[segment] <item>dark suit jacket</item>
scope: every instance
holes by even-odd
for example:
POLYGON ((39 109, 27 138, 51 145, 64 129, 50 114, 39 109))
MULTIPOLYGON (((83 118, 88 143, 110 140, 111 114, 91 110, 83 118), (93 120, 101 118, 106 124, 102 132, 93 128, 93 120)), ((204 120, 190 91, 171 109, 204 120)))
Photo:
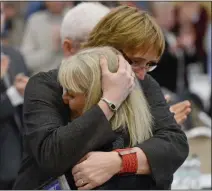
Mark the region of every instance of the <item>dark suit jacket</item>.
MULTIPOLYGON (((53 70, 46 73, 40 73, 34 76, 30 79, 25 91, 24 116, 25 127, 24 132, 24 138, 25 146, 28 156, 23 163, 19 176, 16 181, 14 189, 32 189, 36 188, 51 177, 57 177, 65 172, 69 183, 72 189, 75 188, 71 174, 72 167, 87 153, 91 151, 112 147, 110 145, 118 138, 116 133, 112 131, 110 125, 102 111, 98 106, 94 106, 82 116, 67 124, 69 115, 68 108, 63 104, 62 97, 62 89, 57 80, 57 70, 53 70)), ((184 161, 188 154, 188 149, 187 138, 175 121, 172 114, 169 111, 169 106, 167 105, 159 86, 153 78, 147 75, 145 79, 141 84, 147 99, 150 105, 152 114, 155 120, 153 131, 154 136, 148 140, 138 145, 145 153, 149 161, 152 172, 151 176, 131 176, 126 179, 126 176, 118 177, 114 176, 109 182, 99 189, 168 189, 172 181, 173 174, 184 161), (119 185, 113 184, 113 182, 120 183, 119 185)))
MULTIPOLYGON (((6 94, 7 87, 5 87, 3 80, 0 80, 0 87, 1 99, 0 116, 1 128, 6 128, 6 126, 11 125, 17 125, 14 119, 14 115, 17 115, 21 120, 22 118, 22 106, 14 107, 11 103, 7 95, 6 94)), ((25 75, 29 75, 28 71, 26 67, 25 62, 22 55, 21 55, 19 51, 9 46, 5 46, 3 45, 1 50, 4 54, 8 56, 10 60, 10 63, 8 71, 8 75, 11 83, 13 84, 15 77, 18 73, 24 73, 25 75)))

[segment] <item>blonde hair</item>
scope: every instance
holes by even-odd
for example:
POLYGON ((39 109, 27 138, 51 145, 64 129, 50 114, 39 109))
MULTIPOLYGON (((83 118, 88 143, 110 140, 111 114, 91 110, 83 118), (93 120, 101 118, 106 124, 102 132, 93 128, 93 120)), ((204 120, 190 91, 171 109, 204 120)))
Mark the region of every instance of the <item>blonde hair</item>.
POLYGON ((146 12, 138 9, 134 7, 126 6, 119 6, 113 10, 104 17, 101 20, 92 31, 90 34, 87 42, 83 44, 83 48, 84 47, 111 46, 119 50, 128 50, 134 53, 137 51, 142 51, 144 55, 146 53, 151 49, 154 49, 159 59, 164 51, 165 43, 163 34, 160 27, 156 22, 155 19, 146 12))
MULTIPOLYGON (((66 59, 64 59, 60 67, 58 75, 58 79, 63 88, 65 88, 75 93, 82 93, 86 95, 85 106, 83 112, 88 111, 91 107, 99 102, 102 96, 101 82, 101 78, 100 57, 102 56, 106 57, 108 63, 108 67, 111 72, 117 72, 118 66, 118 59, 117 55, 120 54, 118 51, 111 47, 101 47, 95 48, 82 50, 75 55, 66 59)), ((136 79, 136 85, 133 91, 129 95, 116 112, 111 120, 112 129, 115 130, 121 127, 127 127, 130 137, 130 145, 133 146, 144 141, 148 139, 152 136, 151 126, 152 128, 152 117, 150 112, 149 107, 138 81, 136 79)))

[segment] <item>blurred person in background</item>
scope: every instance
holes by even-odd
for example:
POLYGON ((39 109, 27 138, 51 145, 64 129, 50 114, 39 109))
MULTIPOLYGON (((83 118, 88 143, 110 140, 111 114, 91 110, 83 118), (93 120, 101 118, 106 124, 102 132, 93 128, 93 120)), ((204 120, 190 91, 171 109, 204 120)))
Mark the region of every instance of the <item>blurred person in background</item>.
MULTIPOLYGON (((11 189, 14 181, 18 173, 21 163, 23 150, 22 145, 21 134, 22 127, 23 129, 22 111, 24 91, 29 78, 27 77, 28 73, 24 60, 20 52, 11 46, 5 45, 1 42, 1 64, 0 91, 1 95, 0 108, 0 163, 0 189, 11 189)), ((3 3, 1 3, 1 25, 3 30, 4 22, 4 10, 3 3)))
POLYGON ((173 3, 169 2, 152 2, 152 12, 158 23, 162 29, 164 34, 166 43, 166 47, 163 55, 159 62, 159 67, 154 71, 150 73, 159 83, 163 87, 174 93, 181 94, 185 91, 188 91, 188 84, 187 67, 190 63, 198 61, 196 60, 194 47, 195 37, 193 33, 190 33, 192 29, 187 25, 185 27, 181 32, 181 36, 177 38, 175 34, 171 32, 171 31, 174 26, 175 22, 174 7, 173 3))
MULTIPOLYGON (((208 75, 211 83, 212 78, 211 69, 212 65, 211 67, 212 63, 212 52, 211 47, 212 35, 212 31, 211 26, 212 28, 211 19, 208 25, 207 34, 207 35, 205 39, 206 41, 207 58, 207 67, 208 75)), ((212 104, 211 104, 212 102, 210 97, 210 105, 208 113, 211 118, 212 116, 212 104)))
POLYGON ((210 80, 211 80, 212 76, 211 75, 212 56, 211 44, 212 38, 212 26, 211 19, 208 25, 207 34, 205 39, 206 43, 205 41, 207 53, 207 69, 210 80))
POLYGON ((197 52, 195 46, 195 42, 196 36, 194 32, 194 29, 190 22, 187 21, 185 16, 186 12, 182 12, 179 20, 182 20, 183 26, 180 30, 179 36, 177 36, 171 31, 174 26, 176 19, 174 13, 175 7, 173 3, 169 2, 152 2, 152 12, 155 17, 157 22, 161 27, 165 36, 166 46, 164 53, 158 64, 159 66, 156 70, 150 73, 159 83, 167 94, 173 94, 171 100, 171 104, 187 99, 192 102, 192 114, 189 118, 184 125, 184 129, 190 129, 201 124, 204 124, 198 116, 199 111, 204 111, 203 103, 200 97, 194 93, 190 92, 189 86, 188 73, 188 66, 193 63, 197 63, 200 61, 197 55, 197 52))
POLYGON ((47 71, 54 68, 58 67, 60 62, 62 58, 61 44, 60 37, 60 25, 62 21, 65 11, 65 2, 56 2, 45 1, 46 10, 40 11, 35 13, 29 18, 27 22, 22 44, 21 49, 22 52, 26 61, 26 63, 30 70, 33 74, 37 73, 41 71, 47 71))
POLYGON ((109 7, 107 8, 111 8, 111 9, 116 7, 120 5, 120 2, 116 1, 99 1, 99 3, 104 4, 102 5, 109 7))
POLYGON ((4 43, 6 43, 14 47, 19 48, 23 36, 24 24, 24 20, 21 15, 20 13, 19 6, 19 2, 4 2, 4 8, 5 22, 3 31, 1 34, 1 38, 4 43))
POLYGON ((206 34, 208 21, 209 19, 207 11, 205 7, 198 2, 181 2, 176 6, 175 11, 175 17, 176 21, 174 27, 173 26, 173 31, 176 35, 180 37, 182 35, 181 32, 182 31, 184 27, 188 27, 188 25, 192 28, 195 38, 193 48, 196 52, 197 58, 201 63, 205 73, 206 73, 207 69, 206 53, 204 45, 204 38, 206 34))
POLYGON ((172 92, 177 92, 177 74, 178 60, 176 54, 177 44, 175 35, 170 32, 171 29, 174 23, 173 6, 170 2, 151 2, 151 5, 152 13, 163 32, 165 39, 166 46, 162 57, 159 62, 159 67, 150 73, 150 75, 154 77, 161 87, 165 88, 172 92))
POLYGON ((140 8, 142 10, 150 12, 151 10, 151 3, 148 1, 136 1, 135 3, 136 7, 140 8))
MULTIPOLYGON (((134 39, 130 41, 127 37, 145 38, 144 42, 150 42, 146 40, 151 38, 151 33, 157 39, 158 47, 163 47, 163 36, 158 25, 149 18, 148 14, 140 12, 137 8, 121 7, 115 9, 105 17, 104 17, 110 10, 95 3, 82 3, 68 12, 63 21, 61 28, 61 37, 63 44, 64 56, 67 57, 75 54, 79 49, 81 44, 89 38, 86 46, 91 47, 111 45, 123 52, 123 53, 134 69, 137 62, 139 64, 135 73, 139 79, 151 109, 155 124, 153 128, 153 137, 146 142, 142 143, 137 150, 139 162, 139 173, 146 177, 147 184, 156 188, 169 188, 172 181, 172 176, 175 170, 182 164, 188 153, 187 141, 185 136, 178 126, 171 113, 158 84, 146 73, 150 66, 148 61, 153 59, 158 60, 163 51, 163 48, 158 48, 158 54, 153 51, 152 56, 140 57, 143 51, 142 47, 140 51, 136 62, 134 57, 127 48, 129 46, 135 47, 134 39), (150 36, 143 35, 143 16, 151 29, 150 36), (137 17, 130 17, 139 19, 141 25, 134 25, 135 22, 129 22, 128 17, 133 14, 137 17), (131 29, 135 27, 135 31, 127 30, 127 34, 119 32, 127 25, 131 29), (103 16, 104 18, 94 29, 94 27, 103 16), (118 40, 111 44, 111 38, 118 40), (127 43, 122 39, 128 39, 127 43), (156 148, 160 145, 160 150, 156 148), (165 172, 163 167, 167 167, 165 172)), ((56 177, 66 172, 66 176, 71 187, 76 189, 71 169, 87 152, 96 150, 96 146, 99 146, 108 141, 109 136, 108 128, 104 129, 103 125, 107 124, 108 118, 102 106, 92 108, 76 119, 71 123, 67 119, 70 115, 62 99, 63 89, 58 83, 58 70, 51 70, 53 71, 39 73, 31 78, 26 89, 24 109, 25 107, 25 112, 24 116, 26 127, 24 135, 24 140, 26 144, 26 149, 29 155, 25 160, 14 188, 17 189, 34 189, 50 177, 56 177), (80 147, 80 149, 75 149, 77 144, 73 144, 73 140, 77 140, 80 147), (79 138, 87 132, 82 142, 79 138), (90 132, 90 128, 97 128, 94 130, 90 132)), ((96 160, 103 162, 96 167, 99 171, 94 170, 93 165, 89 166, 97 173, 91 181, 85 174, 85 182, 80 181, 83 185, 75 184, 82 189, 91 189, 101 185, 116 173, 113 168, 120 159, 117 154, 116 156, 105 153, 93 152, 88 155, 80 165, 89 163, 89 157, 96 156, 90 161, 97 164, 96 160), (109 165, 108 168, 100 167, 106 163, 109 165), (94 180, 99 177, 99 181, 94 180), (82 187, 86 185, 89 187, 82 187)), ((102 83, 104 87, 108 87, 107 91, 111 90, 108 85, 116 85, 115 91, 109 92, 115 95, 123 91, 122 87, 117 86, 120 82, 126 85, 126 75, 119 76, 106 72, 102 77, 102 83)), ((66 90, 63 95, 66 103, 74 101, 75 97, 69 96, 66 90)), ((74 179, 78 180, 77 175, 79 169, 87 169, 88 165, 81 168, 75 168, 74 179)), ((140 179, 136 179, 139 183, 141 185, 140 179)), ((121 181, 126 183, 123 186, 128 186, 125 181, 121 181)), ((107 105, 103 104, 108 111, 107 105)), ((124 91, 128 91, 124 86, 124 91)))
POLYGON ((46 9, 45 2, 43 1, 29 1, 26 7, 25 17, 25 21, 27 21, 30 16, 35 13, 39 11, 44 10, 46 9))

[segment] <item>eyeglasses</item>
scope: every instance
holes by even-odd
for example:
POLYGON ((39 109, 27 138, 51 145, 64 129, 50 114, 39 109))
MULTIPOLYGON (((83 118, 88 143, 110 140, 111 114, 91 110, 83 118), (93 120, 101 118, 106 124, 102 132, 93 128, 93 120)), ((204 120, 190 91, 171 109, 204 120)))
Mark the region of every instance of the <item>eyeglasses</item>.
POLYGON ((133 61, 121 50, 119 50, 122 54, 125 59, 126 60, 127 60, 130 65, 131 65, 133 69, 137 70, 140 69, 144 69, 148 72, 150 72, 154 70, 157 66, 157 63, 153 62, 149 62, 144 65, 144 64, 133 61))

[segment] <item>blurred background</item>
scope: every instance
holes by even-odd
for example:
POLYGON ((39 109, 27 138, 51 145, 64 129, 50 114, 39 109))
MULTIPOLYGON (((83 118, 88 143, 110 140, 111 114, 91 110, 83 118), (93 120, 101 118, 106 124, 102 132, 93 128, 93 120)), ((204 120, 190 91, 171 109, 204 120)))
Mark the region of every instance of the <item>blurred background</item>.
MULTIPOLYGON (((175 189, 200 189, 211 188, 211 22, 211 2, 174 2, 126 1, 98 1, 111 8, 124 4, 138 7, 151 13, 163 30, 166 41, 166 49, 159 63, 159 67, 150 74, 159 82, 165 94, 169 94, 171 97, 170 104, 187 99, 191 101, 192 105, 192 111, 185 123, 182 126, 188 137, 190 148, 190 154, 187 160, 176 172, 172 187, 175 189)), ((63 56, 60 42, 60 25, 66 11, 77 5, 81 1, 67 1, 61 2, 39 1, 5 2, 3 7, 1 7, 1 73, 10 69, 3 66, 4 60, 2 55, 7 55, 9 60, 14 63, 19 75, 23 74, 29 77, 36 73, 49 70, 58 67, 63 56), (38 17, 42 20, 49 11, 51 14, 51 19, 46 19, 44 23, 36 22, 38 17), (2 20, 4 17, 4 25, 2 20)), ((6 144, 5 141, 15 141, 1 135, 2 130, 0 126, 0 144, 6 144)), ((1 110, 0 119, 1 126, 6 119, 1 110)), ((5 160, 4 153, 0 148, 0 164, 1 166, 1 160, 5 160)), ((15 116, 16 119, 14 125, 20 128, 19 118, 15 116)), ((11 83, 18 84, 15 73, 11 83)), ((11 148, 20 155, 15 147, 11 148)), ((14 159, 14 164, 17 169, 16 159, 14 159)), ((3 95, 3 91, 1 87, 1 100, 3 95)), ((14 74, 12 67, 9 73, 14 74)), ((1 171, 2 167, 0 166, 0 180, 1 178, 1 171)), ((26 85, 23 78, 22 85, 26 85)), ((16 97, 14 102, 21 98, 16 97)), ((3 79, 1 77, 1 85, 3 79)), ((6 127, 3 131, 7 131, 6 127)))

